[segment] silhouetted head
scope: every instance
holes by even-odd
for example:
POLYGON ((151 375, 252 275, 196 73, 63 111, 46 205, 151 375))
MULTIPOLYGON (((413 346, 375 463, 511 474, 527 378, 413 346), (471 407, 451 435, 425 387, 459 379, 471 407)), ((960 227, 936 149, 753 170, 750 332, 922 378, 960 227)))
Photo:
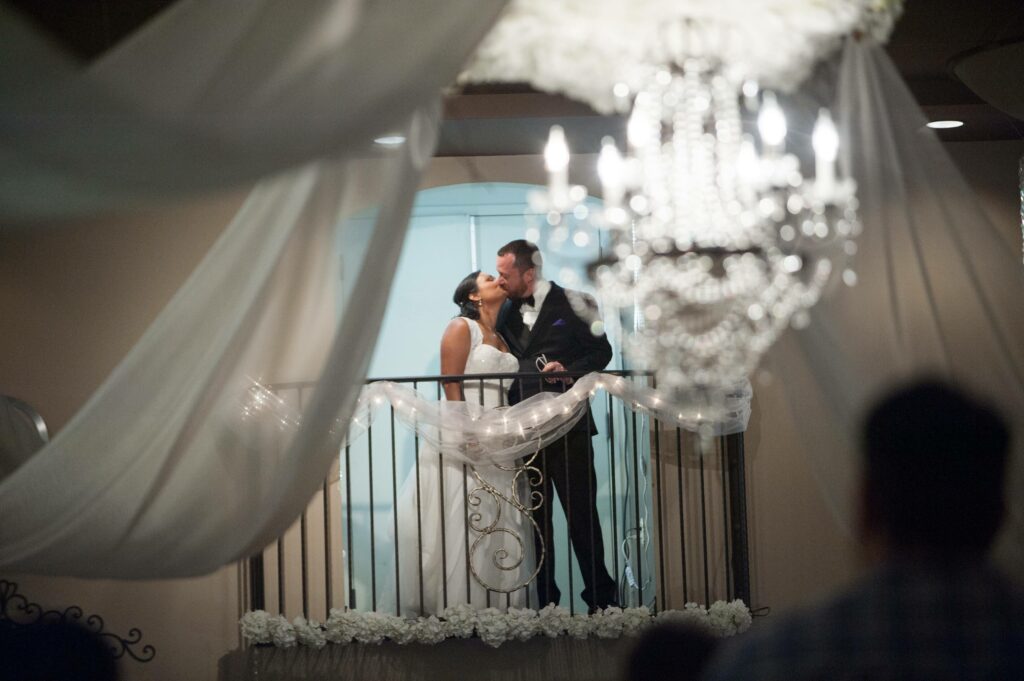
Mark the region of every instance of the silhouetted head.
POLYGON ((993 407, 941 381, 927 380, 896 391, 871 410, 864 424, 862 446, 864 457, 862 528, 866 539, 879 541, 887 552, 924 552, 942 554, 980 554, 988 549, 1002 521, 1004 510, 1004 481, 1011 434, 1004 420, 993 407))
POLYGON ((59 621, 26 626, 13 626, 0 621, 0 680, 37 681, 73 680, 78 681, 115 681, 118 677, 117 661, 113 652, 101 636, 77 624, 59 621))
POLYGON ((661 681, 667 679, 685 681, 698 679, 717 647, 719 640, 704 628, 680 622, 665 622, 653 625, 640 636, 629 655, 625 677, 629 681, 661 681))

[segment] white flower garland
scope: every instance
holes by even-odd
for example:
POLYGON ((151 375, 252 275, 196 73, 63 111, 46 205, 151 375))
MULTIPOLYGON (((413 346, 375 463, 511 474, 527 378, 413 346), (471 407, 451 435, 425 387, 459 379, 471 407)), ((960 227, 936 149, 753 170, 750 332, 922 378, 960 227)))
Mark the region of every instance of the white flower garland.
POLYGON ((510 608, 506 613, 493 608, 477 611, 466 605, 451 606, 442 613, 443 617, 430 616, 413 619, 373 612, 361 612, 332 609, 325 624, 298 616, 291 623, 282 615, 274 615, 262 610, 247 612, 240 620, 241 634, 248 643, 283 647, 306 646, 320 649, 328 643, 343 644, 355 643, 376 644, 389 640, 401 645, 416 643, 432 645, 450 638, 468 638, 475 635, 485 643, 495 648, 508 641, 525 641, 535 636, 555 637, 565 635, 580 639, 592 637, 608 639, 635 635, 655 622, 680 621, 704 627, 716 636, 727 637, 748 630, 752 620, 749 608, 739 599, 730 602, 719 601, 706 608, 690 602, 681 610, 666 610, 653 616, 647 607, 621 609, 613 606, 590 616, 582 614, 571 615, 566 608, 549 605, 540 610, 510 608))
POLYGON ((695 53, 711 57, 770 87, 789 90, 799 85, 816 62, 836 48, 841 38, 859 31, 884 44, 902 10, 902 0, 671 0, 513 0, 480 47, 459 82, 526 82, 541 90, 562 94, 587 103, 600 113, 612 113, 622 107, 613 94, 613 87, 620 82, 635 88, 645 75, 645 68, 665 64, 695 53), (665 28, 689 23, 690 29, 680 32, 665 28))

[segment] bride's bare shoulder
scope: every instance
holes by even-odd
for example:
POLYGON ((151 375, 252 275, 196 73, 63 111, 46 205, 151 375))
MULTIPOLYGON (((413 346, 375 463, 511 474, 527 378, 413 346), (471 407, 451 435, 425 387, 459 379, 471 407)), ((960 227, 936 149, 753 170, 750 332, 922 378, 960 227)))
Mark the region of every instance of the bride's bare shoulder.
POLYGON ((448 324, 442 337, 442 346, 448 343, 463 344, 469 345, 471 338, 471 333, 469 327, 471 320, 461 317, 454 317, 448 324))

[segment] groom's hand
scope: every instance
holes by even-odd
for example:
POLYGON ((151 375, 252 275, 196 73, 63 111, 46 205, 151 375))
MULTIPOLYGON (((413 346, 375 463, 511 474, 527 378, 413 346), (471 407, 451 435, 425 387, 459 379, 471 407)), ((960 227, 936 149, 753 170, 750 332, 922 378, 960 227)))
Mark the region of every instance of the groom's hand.
MULTIPOLYGON (((540 370, 543 372, 563 372, 567 371, 563 365, 560 362, 555 361, 549 362, 540 370)), ((563 377, 559 378, 549 378, 545 379, 548 383, 563 382, 567 385, 571 385, 573 383, 574 379, 570 377, 563 377)))

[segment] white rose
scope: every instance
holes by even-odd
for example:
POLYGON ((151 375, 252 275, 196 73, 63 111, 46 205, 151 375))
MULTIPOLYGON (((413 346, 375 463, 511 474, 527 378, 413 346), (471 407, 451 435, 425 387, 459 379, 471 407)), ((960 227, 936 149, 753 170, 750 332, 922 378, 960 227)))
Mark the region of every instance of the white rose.
POLYGON ((353 611, 345 611, 338 609, 331 609, 328 620, 325 625, 325 636, 327 640, 333 643, 343 644, 352 642, 355 630, 354 621, 358 614, 353 611))
POLYGON ((712 633, 712 629, 708 618, 707 611, 703 608, 694 603, 689 603, 685 605, 683 610, 668 610, 660 612, 656 617, 657 621, 676 622, 702 628, 712 633))
POLYGON ((505 615, 508 625, 508 633, 509 637, 524 641, 528 640, 538 633, 540 626, 537 612, 531 609, 524 609, 510 608, 505 615))
POLYGON ((282 615, 278 615, 269 619, 269 625, 270 637, 273 644, 278 647, 291 647, 296 645, 296 635, 293 627, 282 615))
POLYGON ((293 625, 298 643, 302 645, 318 648, 323 648, 326 644, 327 640, 323 629, 317 621, 313 620, 308 621, 304 618, 300 616, 293 621, 293 625))
POLYGON ((508 623, 506 618, 501 612, 494 608, 488 608, 477 612, 476 632, 479 638, 486 644, 496 648, 508 639, 508 623))
POLYGON ((265 611, 261 610, 246 612, 239 621, 242 635, 250 644, 265 644, 271 642, 271 638, 269 622, 271 616, 265 611))
POLYGON ((553 638, 561 635, 565 633, 570 623, 571 616, 569 610, 553 604, 549 604, 538 612, 538 618, 539 630, 549 637, 553 638))
POLYGON ((468 638, 473 635, 477 621, 477 615, 475 611, 466 604, 447 607, 442 613, 446 635, 455 638, 468 638))
POLYGON ((624 620, 622 610, 617 607, 610 607, 590 617, 592 622, 593 632, 600 638, 610 639, 619 637, 623 630, 624 620))
POLYGON ((592 618, 583 614, 576 614, 570 618, 566 628, 568 635, 574 638, 581 639, 585 639, 591 634, 593 627, 592 622, 592 618))
POLYGON ((650 625, 652 620, 650 610, 645 606, 635 608, 628 608, 623 611, 623 633, 630 635, 635 635, 650 625))
POLYGON ((748 629, 751 622, 751 616, 749 610, 741 600, 737 599, 732 602, 718 601, 710 606, 708 613, 708 619, 713 631, 719 636, 730 636, 748 629))
POLYGON ((351 620, 353 631, 353 638, 356 642, 377 644, 381 643, 386 636, 388 627, 387 616, 376 612, 367 612, 365 613, 354 613, 357 615, 351 620))
POLYGON ((382 624, 383 629, 387 638, 401 645, 407 644, 415 640, 415 621, 392 615, 387 615, 382 624))
POLYGON ((441 642, 446 639, 444 623, 436 617, 432 615, 426 618, 419 618, 414 627, 414 633, 416 642, 424 644, 436 644, 441 642))

